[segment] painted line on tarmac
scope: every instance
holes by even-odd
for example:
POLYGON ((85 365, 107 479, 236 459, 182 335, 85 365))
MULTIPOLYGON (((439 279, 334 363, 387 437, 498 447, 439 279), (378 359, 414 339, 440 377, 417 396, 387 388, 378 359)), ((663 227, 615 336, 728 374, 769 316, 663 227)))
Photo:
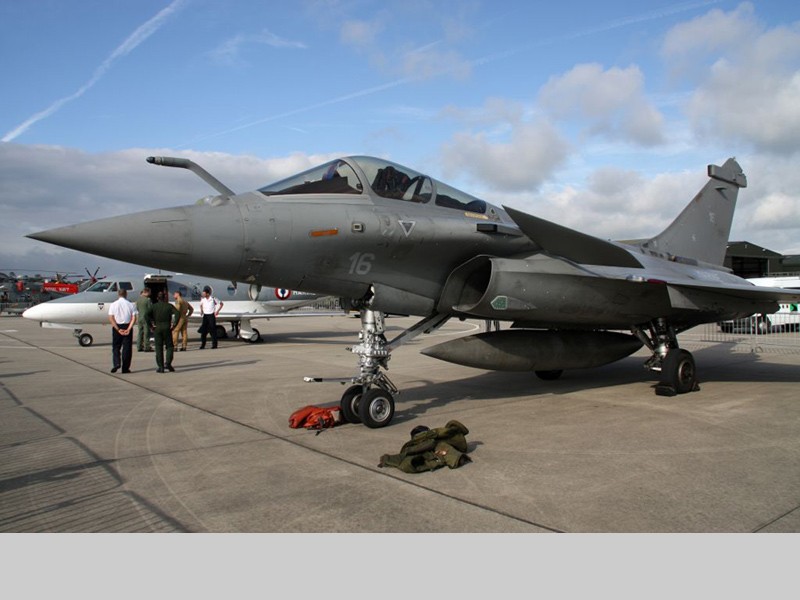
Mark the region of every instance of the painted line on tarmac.
MULTIPOLYGON (((123 377, 110 374, 104 369, 97 368, 51 350, 17 338, 12 338, 34 349, 38 349, 77 365, 89 369, 119 382, 123 382, 140 389, 208 415, 215 417, 296 447, 340 462, 380 477, 385 477, 453 501, 480 509, 512 520, 555 533, 563 533, 564 531, 529 519, 523 518, 501 510, 449 494, 400 477, 388 472, 363 465, 346 458, 303 444, 291 437, 242 422, 210 409, 200 407, 180 398, 167 394, 162 391, 123 377)), ((296 431, 293 438, 308 432, 296 431)))

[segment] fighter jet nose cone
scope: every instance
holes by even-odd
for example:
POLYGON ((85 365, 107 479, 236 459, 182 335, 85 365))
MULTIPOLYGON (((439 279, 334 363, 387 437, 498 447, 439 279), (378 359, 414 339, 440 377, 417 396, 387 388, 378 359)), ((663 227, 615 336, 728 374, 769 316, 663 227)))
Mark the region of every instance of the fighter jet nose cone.
POLYGON ((187 240, 189 231, 180 232, 180 226, 174 226, 169 236, 157 240, 153 237, 157 232, 158 228, 156 224, 167 221, 174 224, 187 222, 185 216, 173 210, 160 210, 98 220, 44 231, 28 235, 30 238, 68 248, 129 262, 142 263, 142 259, 147 258, 145 251, 153 248, 153 242, 168 251, 174 248, 176 244, 187 240))
POLYGON ((48 234, 54 230, 44 231, 35 233, 27 234, 25 237, 39 241, 43 241, 46 242, 51 243, 48 234))
POLYGON ((242 259, 243 233, 241 213, 235 205, 229 204, 217 207, 189 206, 154 210, 104 219, 28 234, 29 238, 129 263, 189 273, 199 272, 228 279, 237 273, 242 259))
POLYGON ((69 248, 77 249, 74 244, 76 239, 80 239, 74 236, 74 231, 77 226, 69 226, 28 234, 26 237, 39 241, 45 242, 69 248))

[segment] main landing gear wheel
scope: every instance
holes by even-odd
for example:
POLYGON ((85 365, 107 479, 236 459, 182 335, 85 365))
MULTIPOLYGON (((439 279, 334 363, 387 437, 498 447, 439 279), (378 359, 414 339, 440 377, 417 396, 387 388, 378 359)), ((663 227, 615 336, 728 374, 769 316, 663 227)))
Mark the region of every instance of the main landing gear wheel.
POLYGON ((359 416, 363 424, 370 428, 379 428, 388 425, 392 418, 395 410, 394 399, 391 394, 380 388, 373 388, 363 393, 358 403, 359 416))
POLYGON ((675 389, 678 394, 687 393, 694 390, 697 385, 695 363, 691 353, 683 349, 672 349, 668 354, 664 364, 662 373, 665 375, 665 380, 669 382, 675 389))
POLYGON ((260 338, 260 333, 257 329, 253 328, 252 327, 253 334, 248 340, 248 342, 252 343, 256 343, 260 341, 261 337, 260 338))
POLYGON ((224 326, 220 325, 216 325, 217 338, 220 339, 225 339, 229 336, 227 336, 227 332, 224 326))
POLYGON ((356 424, 361 423, 361 419, 359 415, 359 405, 363 392, 363 386, 359 385, 353 385, 346 390, 342 396, 340 403, 342 414, 346 422, 356 424))
POLYGON ((644 326, 632 326, 632 332, 654 353, 643 365, 649 370, 660 373, 660 381, 655 387, 655 394, 661 396, 673 396, 693 391, 699 391, 695 362, 690 352, 679 348, 676 331, 673 325, 662 317, 646 324, 647 332, 644 326))
POLYGON ((93 337, 87 333, 83 333, 78 336, 78 341, 80 346, 85 347, 91 346, 93 342, 93 337))
POLYGON ((656 394, 666 396, 673 396, 699 390, 696 375, 696 367, 692 354, 684 349, 674 348, 669 351, 663 362, 661 382, 656 387, 656 394))
POLYGON ((556 380, 560 378, 563 373, 563 370, 537 370, 535 372, 536 376, 543 380, 548 381, 556 380))

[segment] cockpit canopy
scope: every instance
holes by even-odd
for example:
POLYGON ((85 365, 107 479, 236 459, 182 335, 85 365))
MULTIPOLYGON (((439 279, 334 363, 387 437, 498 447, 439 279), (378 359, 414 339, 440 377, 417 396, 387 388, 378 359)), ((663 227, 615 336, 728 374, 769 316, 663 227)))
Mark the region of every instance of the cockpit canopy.
POLYGON ((488 206, 486 202, 406 167, 379 158, 364 156, 353 156, 334 160, 296 175, 259 189, 264 195, 321 194, 353 194, 372 193, 382 197, 418 203, 432 203, 438 206, 485 215, 488 206))

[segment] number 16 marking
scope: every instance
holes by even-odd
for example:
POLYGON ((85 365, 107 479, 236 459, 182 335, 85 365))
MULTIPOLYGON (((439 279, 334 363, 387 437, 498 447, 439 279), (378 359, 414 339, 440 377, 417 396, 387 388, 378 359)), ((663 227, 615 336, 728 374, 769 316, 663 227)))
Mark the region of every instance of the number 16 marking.
POLYGON ((350 258, 350 267, 349 272, 350 274, 367 275, 371 270, 372 266, 372 262, 375 258, 375 255, 371 253, 355 253, 350 258))

